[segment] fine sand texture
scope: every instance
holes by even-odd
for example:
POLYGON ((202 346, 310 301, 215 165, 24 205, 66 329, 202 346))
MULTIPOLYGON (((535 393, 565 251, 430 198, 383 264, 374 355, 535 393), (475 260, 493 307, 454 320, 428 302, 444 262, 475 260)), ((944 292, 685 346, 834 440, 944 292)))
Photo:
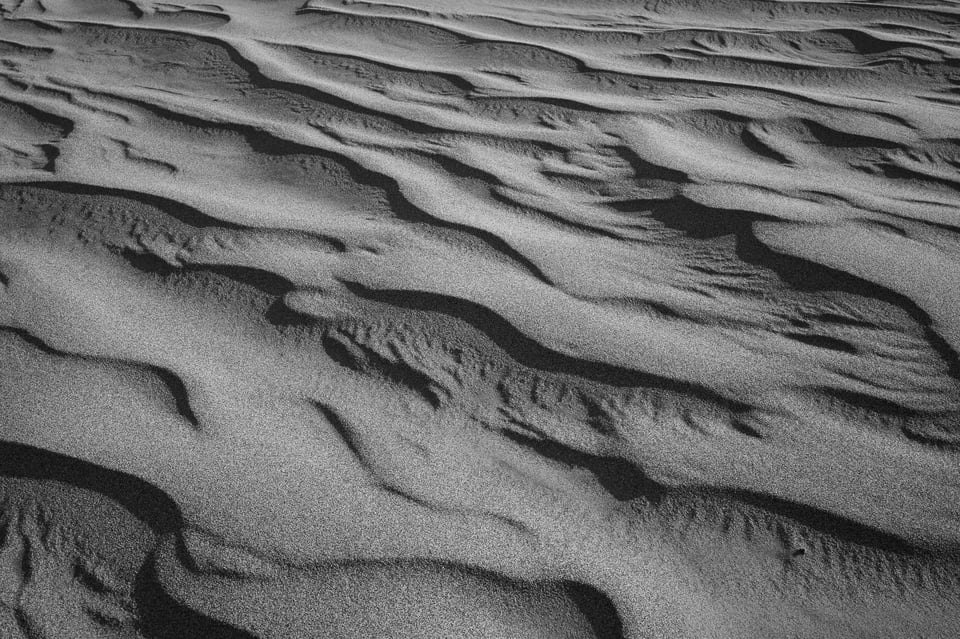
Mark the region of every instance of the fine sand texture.
POLYGON ((960 0, 231 0, 202 4, 137 0, 0 0, 0 639, 957 639, 960 621, 960 0))

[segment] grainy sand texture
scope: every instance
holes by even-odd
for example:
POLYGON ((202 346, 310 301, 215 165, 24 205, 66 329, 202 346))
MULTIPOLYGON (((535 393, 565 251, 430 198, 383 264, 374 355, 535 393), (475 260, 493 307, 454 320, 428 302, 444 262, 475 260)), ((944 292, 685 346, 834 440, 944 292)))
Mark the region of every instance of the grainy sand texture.
POLYGON ((960 4, 955 0, 232 0, 203 4, 133 0, 0 0, 0 639, 957 639, 960 629, 960 4))

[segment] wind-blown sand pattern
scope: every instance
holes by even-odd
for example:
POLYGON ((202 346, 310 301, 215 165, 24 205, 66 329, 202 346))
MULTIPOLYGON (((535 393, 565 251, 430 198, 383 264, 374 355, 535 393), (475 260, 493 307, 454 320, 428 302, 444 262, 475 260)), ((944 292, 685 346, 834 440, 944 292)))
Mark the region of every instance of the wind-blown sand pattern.
POLYGON ((953 638, 960 631, 960 2, 494 0, 241 0, 189 5, 138 0, 1 0, 0 33, 0 637, 7 638, 588 638, 953 638))

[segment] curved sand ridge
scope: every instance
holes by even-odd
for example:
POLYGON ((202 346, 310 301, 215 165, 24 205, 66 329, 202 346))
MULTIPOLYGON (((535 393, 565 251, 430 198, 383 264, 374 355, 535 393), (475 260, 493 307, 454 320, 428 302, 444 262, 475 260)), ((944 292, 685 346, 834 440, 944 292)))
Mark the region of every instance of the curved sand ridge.
POLYGON ((4 441, 0 466, 0 633, 5 637, 950 637, 959 635, 960 565, 960 7, 956 2, 740 2, 572 0, 520 3, 448 0, 369 2, 235 0, 194 6, 133 0, 2 0, 0 8, 0 415, 4 441))

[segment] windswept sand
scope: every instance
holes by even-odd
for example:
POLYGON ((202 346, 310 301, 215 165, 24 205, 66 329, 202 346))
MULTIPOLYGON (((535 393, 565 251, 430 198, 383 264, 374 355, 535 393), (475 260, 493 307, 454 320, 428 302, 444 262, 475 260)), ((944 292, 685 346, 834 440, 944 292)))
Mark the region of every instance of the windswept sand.
POLYGON ((960 1, 494 0, 239 0, 189 5, 139 0, 0 0, 0 638, 675 639, 957 638, 960 632, 960 1))

